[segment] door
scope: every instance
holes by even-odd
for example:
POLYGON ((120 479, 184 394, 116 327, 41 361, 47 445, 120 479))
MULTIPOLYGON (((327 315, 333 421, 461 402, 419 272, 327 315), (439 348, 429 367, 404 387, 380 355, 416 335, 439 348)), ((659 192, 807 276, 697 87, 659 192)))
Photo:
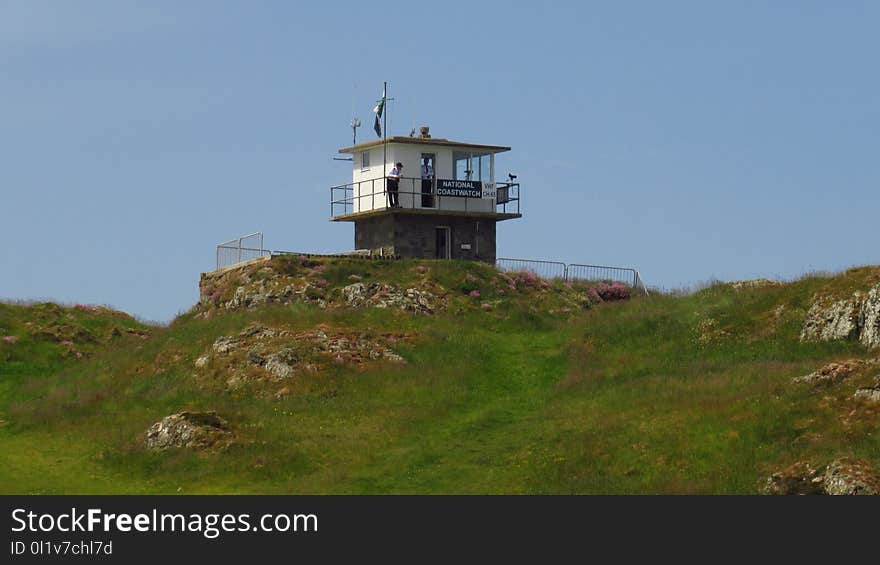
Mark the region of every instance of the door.
POLYGON ((435 258, 440 259, 450 259, 451 237, 451 229, 448 227, 437 227, 435 230, 435 237, 436 241, 435 248, 435 258))

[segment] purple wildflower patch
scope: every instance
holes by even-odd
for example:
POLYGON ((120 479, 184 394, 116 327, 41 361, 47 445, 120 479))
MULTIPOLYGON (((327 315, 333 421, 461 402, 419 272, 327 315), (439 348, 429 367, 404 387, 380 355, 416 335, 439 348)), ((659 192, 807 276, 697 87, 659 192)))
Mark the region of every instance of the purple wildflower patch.
POLYGON ((600 283, 590 290, 593 291, 600 297, 602 301, 617 301, 629 299, 631 294, 630 288, 624 284, 619 282, 615 282, 611 283, 600 283))

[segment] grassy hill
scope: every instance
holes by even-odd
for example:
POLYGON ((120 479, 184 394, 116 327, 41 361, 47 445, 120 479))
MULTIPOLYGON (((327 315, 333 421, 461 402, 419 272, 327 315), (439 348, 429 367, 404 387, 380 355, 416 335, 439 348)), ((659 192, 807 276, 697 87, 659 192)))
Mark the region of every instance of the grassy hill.
POLYGON ((201 303, 166 327, 147 327, 123 314, 102 308, 0 304, 0 493, 756 493, 768 475, 801 461, 820 467, 844 456, 880 468, 879 409, 852 396, 857 388, 869 386, 880 367, 866 365, 847 379, 825 386, 791 382, 833 361, 871 358, 871 352, 855 338, 803 343, 800 338, 809 311, 819 296, 846 297, 880 284, 880 268, 859 268, 834 277, 808 277, 790 284, 714 285, 687 296, 655 294, 647 298, 606 286, 543 281, 527 274, 502 274, 490 266, 458 262, 277 258, 203 279, 201 303), (215 411, 228 422, 234 439, 221 449, 145 450, 144 434, 158 419, 184 410, 215 411))

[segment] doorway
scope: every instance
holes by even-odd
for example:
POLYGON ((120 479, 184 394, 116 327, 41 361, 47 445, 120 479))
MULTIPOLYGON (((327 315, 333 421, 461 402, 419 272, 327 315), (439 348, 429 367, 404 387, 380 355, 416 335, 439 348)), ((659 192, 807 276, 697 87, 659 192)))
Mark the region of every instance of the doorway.
POLYGON ((421 177, 421 206, 424 208, 431 208, 435 207, 434 200, 435 158, 435 154, 431 153, 422 153, 419 164, 421 177))
POLYGON ((451 241, 451 229, 448 227, 435 227, 435 259, 450 259, 451 241))

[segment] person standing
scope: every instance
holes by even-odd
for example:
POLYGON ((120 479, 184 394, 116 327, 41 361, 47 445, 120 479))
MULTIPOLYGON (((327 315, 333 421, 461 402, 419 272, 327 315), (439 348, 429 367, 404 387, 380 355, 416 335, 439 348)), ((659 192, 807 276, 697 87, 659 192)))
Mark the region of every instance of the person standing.
POLYGON ((431 208, 434 206, 432 192, 433 194, 433 184, 434 172, 430 157, 425 156, 423 159, 423 163, 421 169, 421 184, 422 200, 421 204, 423 208, 431 208))
POLYGON ((399 207, 399 197, 398 193, 399 187, 399 183, 403 167, 402 163, 398 162, 395 165, 387 175, 387 189, 389 202, 389 206, 393 208, 399 207))

